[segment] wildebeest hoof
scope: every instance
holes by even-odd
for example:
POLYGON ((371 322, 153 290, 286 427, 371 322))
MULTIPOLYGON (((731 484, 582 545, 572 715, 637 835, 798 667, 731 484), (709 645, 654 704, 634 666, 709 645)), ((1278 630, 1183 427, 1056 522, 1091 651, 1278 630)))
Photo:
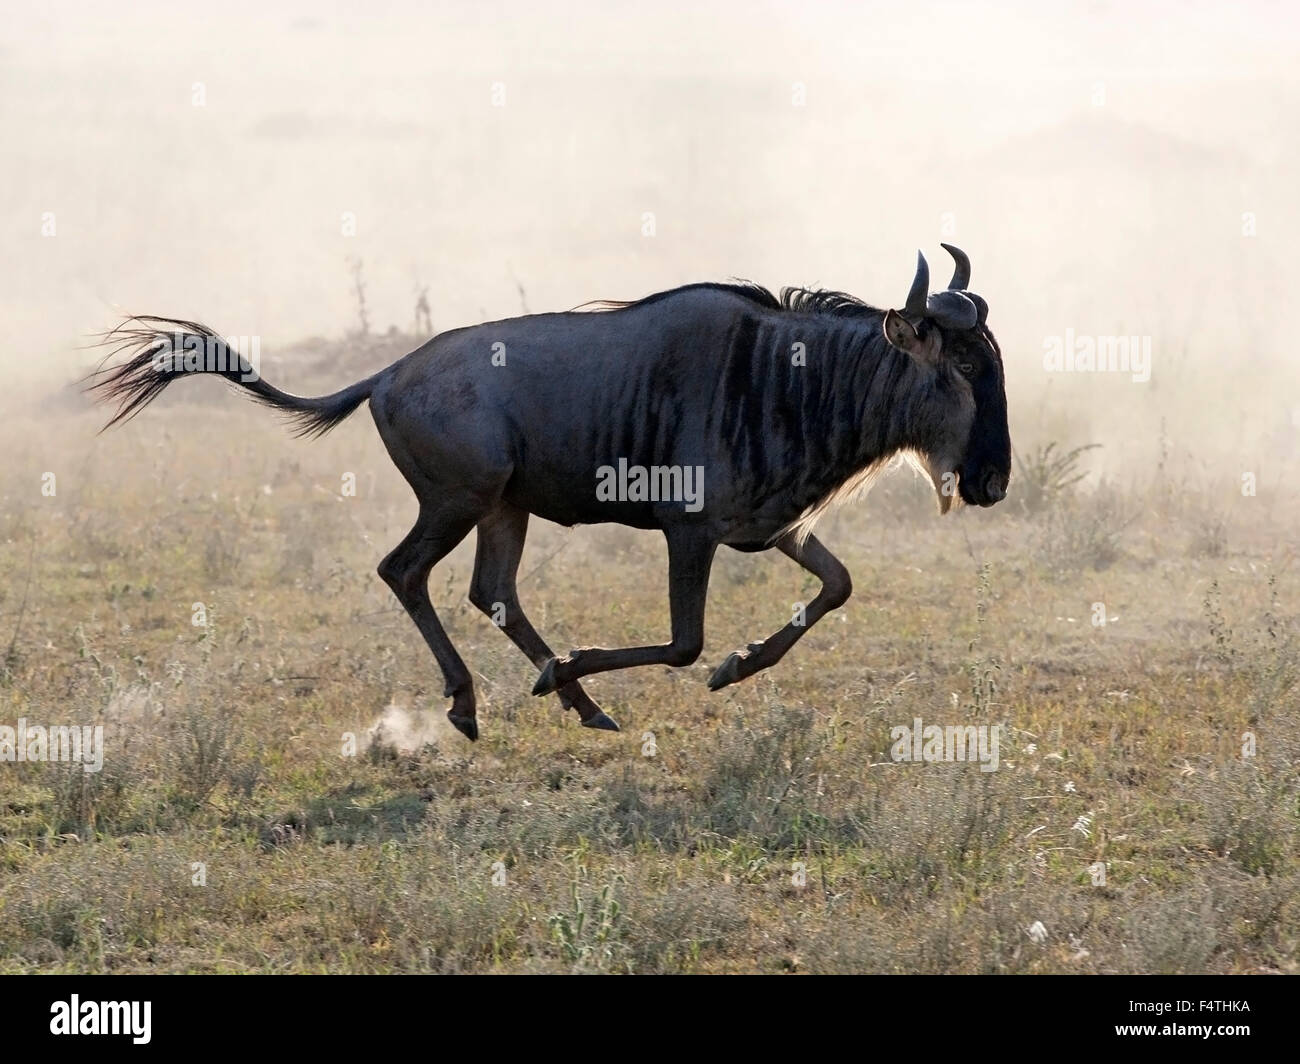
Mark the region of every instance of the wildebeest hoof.
POLYGON ((532 689, 532 695, 540 696, 552 693, 557 690, 560 685, 555 677, 559 660, 552 656, 546 663, 532 689))
POLYGON ((619 732, 621 730, 615 721, 602 711, 584 720, 581 723, 583 727, 619 732))
POLYGON ((715 691, 744 678, 741 671, 741 667, 744 657, 740 652, 733 652, 714 672, 708 682, 709 689, 715 691))
POLYGON ((470 740, 475 742, 478 738, 478 728, 476 716, 459 716, 450 711, 446 714, 453 726, 470 740))

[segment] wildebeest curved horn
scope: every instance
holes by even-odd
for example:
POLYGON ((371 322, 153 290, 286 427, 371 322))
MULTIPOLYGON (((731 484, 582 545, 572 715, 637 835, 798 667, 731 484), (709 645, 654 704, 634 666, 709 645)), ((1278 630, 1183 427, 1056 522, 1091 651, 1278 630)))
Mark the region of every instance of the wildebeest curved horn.
POLYGON ((910 315, 925 316, 927 309, 927 296, 929 288, 929 268, 923 254, 918 249, 918 259, 916 273, 904 307, 904 312, 910 315))
POLYGON ((962 250, 952 245, 942 243, 941 245, 954 259, 956 266, 953 276, 948 286, 949 290, 966 290, 969 286, 971 275, 971 266, 969 258, 962 250))
POLYGON ((929 315, 944 324, 957 329, 968 329, 974 326, 978 319, 978 310, 973 300, 963 293, 950 290, 946 290, 930 296, 927 303, 927 310, 929 315))

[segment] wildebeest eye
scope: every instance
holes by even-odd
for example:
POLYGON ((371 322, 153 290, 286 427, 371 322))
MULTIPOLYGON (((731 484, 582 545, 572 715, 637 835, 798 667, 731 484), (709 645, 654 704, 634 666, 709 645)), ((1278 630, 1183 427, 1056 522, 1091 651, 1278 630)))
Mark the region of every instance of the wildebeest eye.
POLYGON ((973 377, 975 370, 974 364, 970 362, 962 362, 957 365, 959 370, 965 377, 973 377))

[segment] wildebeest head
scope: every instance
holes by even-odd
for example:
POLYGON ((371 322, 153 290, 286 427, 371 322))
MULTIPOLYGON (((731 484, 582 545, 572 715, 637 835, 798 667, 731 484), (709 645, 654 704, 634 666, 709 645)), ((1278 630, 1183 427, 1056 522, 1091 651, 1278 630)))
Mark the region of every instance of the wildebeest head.
POLYGON ((888 310, 882 325, 887 342, 910 355, 923 370, 928 387, 919 409, 918 456, 938 492, 940 511, 946 514, 956 493, 968 504, 990 507, 1005 498, 1011 470, 1011 453, 1003 370, 999 347, 986 323, 988 303, 968 289, 971 263, 960 249, 943 243, 957 265, 947 290, 929 294, 929 267, 919 251, 916 275, 902 311, 888 310))

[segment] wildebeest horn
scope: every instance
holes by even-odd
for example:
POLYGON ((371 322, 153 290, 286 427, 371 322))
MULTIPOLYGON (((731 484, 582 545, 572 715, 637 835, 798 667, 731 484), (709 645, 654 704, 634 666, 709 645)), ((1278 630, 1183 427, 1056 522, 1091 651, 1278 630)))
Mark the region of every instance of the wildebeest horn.
POLYGON ((924 316, 927 311, 927 297, 929 286, 929 269, 923 254, 918 249, 918 260, 916 273, 904 307, 904 313, 916 316, 924 316))
POLYGON ((948 290, 966 290, 969 286, 971 274, 971 267, 969 258, 960 248, 942 242, 941 246, 954 258, 956 266, 953 276, 948 286, 948 290))
POLYGON ((963 295, 975 305, 977 312, 977 321, 982 324, 986 321, 988 312, 988 304, 982 297, 970 292, 964 292, 963 295))
POLYGON ((974 326, 978 319, 978 310, 972 299, 962 292, 948 290, 929 296, 927 303, 927 313, 947 326, 959 329, 968 329, 974 326))

